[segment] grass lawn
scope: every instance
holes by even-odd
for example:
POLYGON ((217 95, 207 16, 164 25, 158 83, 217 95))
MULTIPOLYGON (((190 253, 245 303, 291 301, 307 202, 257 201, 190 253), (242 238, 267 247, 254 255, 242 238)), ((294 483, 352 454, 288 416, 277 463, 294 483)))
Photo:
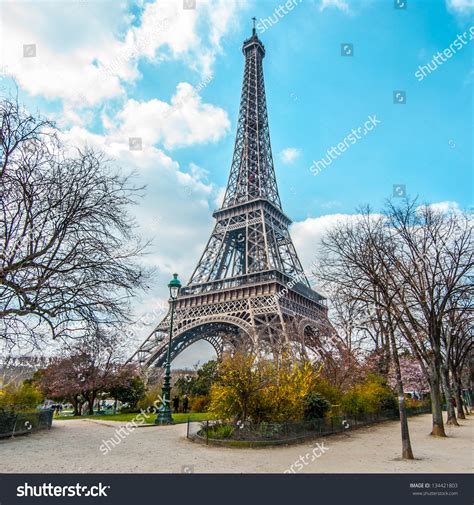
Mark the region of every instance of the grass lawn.
MULTIPOLYGON (((89 415, 77 417, 71 416, 55 416, 54 419, 59 420, 71 420, 90 419, 123 422, 128 422, 136 418, 140 413, 125 413, 127 414, 105 415, 89 415)), ((190 417, 191 421, 201 421, 210 419, 210 415, 207 413, 191 413, 189 414, 180 413, 172 415, 174 423, 178 424, 187 422, 190 417)), ((149 423, 153 423, 156 418, 156 413, 151 414, 145 414, 146 422, 149 423)))

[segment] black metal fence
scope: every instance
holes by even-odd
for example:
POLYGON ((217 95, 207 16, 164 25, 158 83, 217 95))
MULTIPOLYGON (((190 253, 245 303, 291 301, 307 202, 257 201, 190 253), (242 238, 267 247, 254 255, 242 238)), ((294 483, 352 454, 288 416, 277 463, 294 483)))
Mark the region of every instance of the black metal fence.
POLYGON ((54 410, 52 409, 39 410, 35 412, 19 413, 0 411, 0 438, 26 434, 43 429, 50 429, 52 425, 54 410))
MULTIPOLYGON (((354 415, 326 417, 303 422, 287 423, 269 423, 263 422, 258 424, 248 423, 233 423, 210 420, 200 423, 193 423, 188 419, 187 438, 193 438, 209 443, 227 445, 272 445, 292 443, 317 436, 324 436, 339 433, 384 421, 400 419, 398 410, 387 410, 377 412, 354 415)), ((413 415, 431 412, 431 406, 406 409, 408 415, 413 415)))

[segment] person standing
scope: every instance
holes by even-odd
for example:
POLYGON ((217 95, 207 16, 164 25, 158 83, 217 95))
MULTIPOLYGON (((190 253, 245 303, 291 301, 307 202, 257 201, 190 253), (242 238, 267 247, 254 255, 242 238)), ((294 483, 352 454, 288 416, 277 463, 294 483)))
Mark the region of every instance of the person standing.
POLYGON ((180 401, 178 396, 175 396, 173 399, 173 407, 174 413, 178 413, 179 411, 179 401, 180 401))
POLYGON ((189 403, 188 397, 186 394, 183 399, 183 412, 186 413, 187 413, 188 407, 188 401, 189 403))

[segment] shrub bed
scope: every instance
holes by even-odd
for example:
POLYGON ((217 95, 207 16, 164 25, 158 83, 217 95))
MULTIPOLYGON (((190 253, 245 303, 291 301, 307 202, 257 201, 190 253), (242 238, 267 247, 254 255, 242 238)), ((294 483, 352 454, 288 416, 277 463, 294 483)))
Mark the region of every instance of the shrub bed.
MULTIPOLYGON (((283 423, 273 423, 263 422, 256 424, 245 422, 230 423, 217 421, 208 421, 201 423, 201 428, 196 434, 189 437, 204 442, 213 444, 235 446, 250 446, 287 444, 301 441, 318 436, 325 436, 368 425, 389 420, 397 420, 399 415, 396 409, 387 410, 368 413, 326 417, 303 422, 283 423)), ((408 415, 427 413, 431 412, 429 405, 424 407, 412 408, 407 411, 408 415)))

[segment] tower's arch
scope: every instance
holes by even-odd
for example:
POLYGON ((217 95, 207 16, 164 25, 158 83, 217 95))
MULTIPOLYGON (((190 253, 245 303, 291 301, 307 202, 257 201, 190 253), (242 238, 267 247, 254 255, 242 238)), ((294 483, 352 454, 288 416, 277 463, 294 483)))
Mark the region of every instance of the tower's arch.
MULTIPOLYGON (((213 317, 208 317, 206 321, 202 320, 187 324, 174 332, 171 344, 170 362, 171 362, 187 348, 200 340, 205 340, 211 344, 219 359, 226 349, 249 349, 253 346, 252 330, 251 326, 246 322, 230 316, 224 317, 215 316, 213 317)), ((168 346, 168 338, 165 332, 157 330, 157 334, 162 333, 160 341, 162 345, 156 347, 153 353, 150 353, 145 360, 140 360, 143 367, 154 366, 163 367, 166 361, 168 346)))

